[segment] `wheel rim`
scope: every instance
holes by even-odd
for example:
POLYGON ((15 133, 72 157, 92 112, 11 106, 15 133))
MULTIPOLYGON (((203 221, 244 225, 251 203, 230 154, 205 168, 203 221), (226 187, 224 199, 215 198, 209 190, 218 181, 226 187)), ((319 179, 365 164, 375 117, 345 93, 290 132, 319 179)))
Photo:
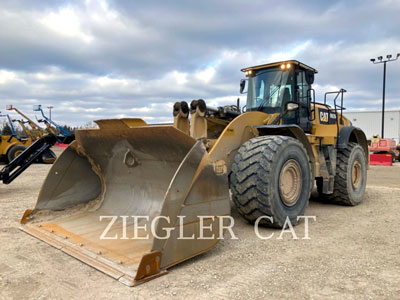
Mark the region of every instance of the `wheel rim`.
POLYGON ((293 206, 297 202, 301 190, 302 182, 302 175, 301 170, 299 165, 296 160, 291 159, 286 162, 282 168, 280 173, 279 180, 279 189, 281 198, 284 204, 288 206, 293 206))
POLYGON ((24 150, 19 150, 15 152, 14 157, 15 158, 19 156, 23 151, 24 150))
POLYGON ((361 165, 359 161, 355 161, 352 168, 352 185, 354 189, 355 189, 359 188, 361 184, 362 174, 362 169, 361 165))

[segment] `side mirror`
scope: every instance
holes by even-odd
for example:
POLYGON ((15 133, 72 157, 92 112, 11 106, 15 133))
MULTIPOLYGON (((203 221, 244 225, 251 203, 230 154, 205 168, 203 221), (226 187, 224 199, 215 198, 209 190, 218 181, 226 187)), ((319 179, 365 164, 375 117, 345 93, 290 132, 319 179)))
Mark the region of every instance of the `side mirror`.
POLYGON ((241 79, 240 82, 240 94, 243 94, 244 92, 244 91, 246 84, 246 79, 241 79))
POLYGON ((278 115, 272 122, 271 125, 275 125, 279 123, 282 118, 290 112, 295 110, 299 108, 299 104, 295 102, 287 102, 285 108, 285 110, 278 115))
POLYGON ((288 102, 286 105, 286 110, 289 112, 293 111, 297 109, 298 109, 299 105, 298 103, 292 102, 288 102))
POLYGON ((306 82, 310 85, 312 85, 314 81, 314 71, 310 70, 306 70, 305 72, 305 76, 306 82))

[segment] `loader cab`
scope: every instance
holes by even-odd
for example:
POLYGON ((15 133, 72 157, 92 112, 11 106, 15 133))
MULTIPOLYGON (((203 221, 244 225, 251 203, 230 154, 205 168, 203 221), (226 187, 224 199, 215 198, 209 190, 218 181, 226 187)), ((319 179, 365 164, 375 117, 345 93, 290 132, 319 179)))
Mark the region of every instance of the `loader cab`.
MULTIPOLYGON (((282 124, 288 125, 294 124, 300 126, 305 132, 310 132, 312 123, 311 116, 311 94, 314 77, 316 70, 295 60, 280 62, 270 64, 251 67, 242 69, 246 76, 248 81, 246 111, 260 111, 271 114, 284 112, 288 102, 294 102, 299 104, 298 109, 287 113, 282 119, 282 124)), ((243 80, 241 84, 241 90, 245 83, 243 80)))

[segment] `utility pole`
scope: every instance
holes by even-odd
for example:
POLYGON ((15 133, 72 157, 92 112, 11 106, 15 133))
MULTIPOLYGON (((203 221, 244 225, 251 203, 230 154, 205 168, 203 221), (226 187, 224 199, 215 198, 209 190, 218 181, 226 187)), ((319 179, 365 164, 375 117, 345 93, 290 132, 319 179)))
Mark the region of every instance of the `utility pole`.
POLYGON ((47 107, 49 110, 49 116, 50 122, 52 119, 52 117, 51 112, 54 107, 52 106, 47 106, 47 107))
POLYGON ((381 56, 377 57, 378 61, 377 62, 375 58, 370 59, 370 61, 374 64, 384 63, 383 74, 383 83, 382 102, 382 117, 381 134, 381 138, 384 138, 384 123, 385 103, 385 99, 386 79, 386 63, 388 62, 395 61, 400 57, 400 53, 398 53, 396 57, 397 58, 392 59, 392 55, 387 55, 386 58, 388 59, 384 60, 383 61, 383 56, 381 56))

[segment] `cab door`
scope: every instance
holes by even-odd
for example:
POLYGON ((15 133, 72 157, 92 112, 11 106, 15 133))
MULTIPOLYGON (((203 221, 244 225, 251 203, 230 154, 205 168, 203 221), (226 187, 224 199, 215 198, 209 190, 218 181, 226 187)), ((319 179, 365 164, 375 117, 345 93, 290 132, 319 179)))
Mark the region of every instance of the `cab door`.
POLYGON ((307 83, 305 74, 305 70, 297 70, 295 78, 295 93, 296 101, 299 105, 299 108, 297 112, 298 121, 298 125, 306 132, 311 132, 312 122, 309 117, 310 111, 311 100, 308 91, 311 87, 311 85, 307 83))

